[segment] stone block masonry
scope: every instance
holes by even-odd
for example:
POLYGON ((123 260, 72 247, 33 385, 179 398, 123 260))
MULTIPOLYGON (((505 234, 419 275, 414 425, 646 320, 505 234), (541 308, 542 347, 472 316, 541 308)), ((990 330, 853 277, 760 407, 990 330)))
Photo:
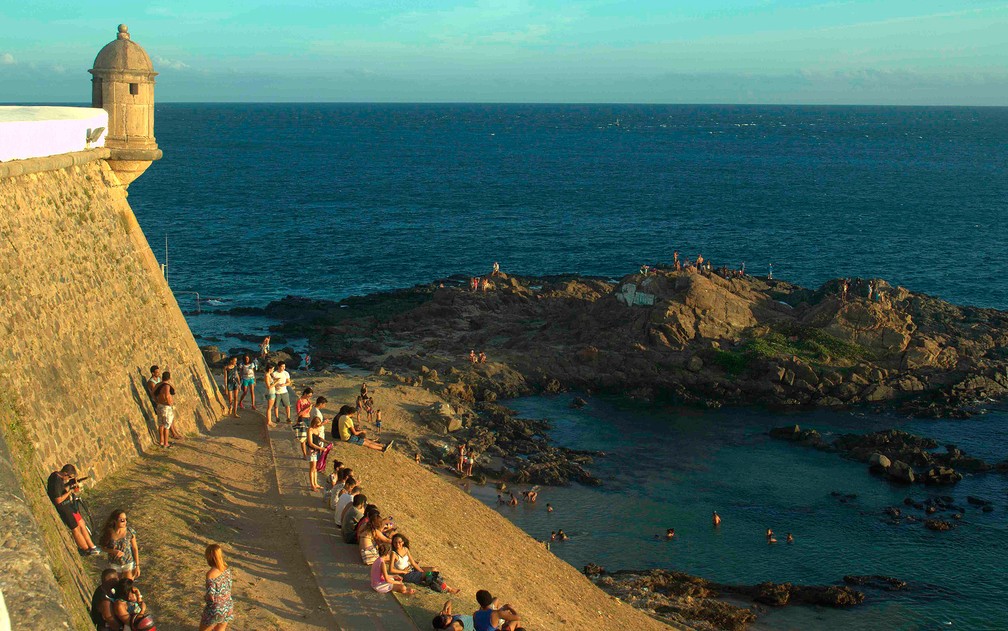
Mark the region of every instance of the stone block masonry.
MULTIPOLYGON (((67 166, 0 177, 0 376, 6 404, 0 408, 0 431, 9 448, 21 482, 21 495, 34 514, 69 608, 78 610, 94 586, 94 577, 85 576, 71 540, 45 497, 44 482, 49 472, 70 461, 95 482, 157 446, 154 409, 144 389, 151 363, 170 368, 176 388, 176 422, 183 432, 211 429, 223 409, 223 400, 126 199, 125 190, 104 159, 81 160, 67 166)), ((0 516, 0 530, 14 526, 0 516)))

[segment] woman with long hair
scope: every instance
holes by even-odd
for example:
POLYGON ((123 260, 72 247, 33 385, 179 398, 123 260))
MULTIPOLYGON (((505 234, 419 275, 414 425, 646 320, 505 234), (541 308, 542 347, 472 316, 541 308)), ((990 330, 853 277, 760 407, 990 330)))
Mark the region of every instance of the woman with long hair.
POLYGON ((121 509, 115 509, 110 515, 103 527, 100 542, 101 547, 108 555, 108 560, 111 568, 117 571, 120 577, 124 579, 137 579, 140 575, 140 568, 138 547, 135 530, 127 524, 127 519, 125 511, 121 509))
POLYGON ((217 544, 211 544, 206 547, 205 558, 209 569, 206 574, 205 595, 205 606, 203 610, 199 627, 199 631, 225 631, 229 622, 234 621, 233 604, 231 595, 232 581, 232 572, 225 562, 221 546, 217 544))
POLYGON ((265 365, 264 378, 266 386, 266 394, 267 402, 266 417, 267 429, 273 425, 272 416, 274 412, 276 400, 275 385, 275 379, 273 376, 273 364, 269 363, 265 365))
POLYGON ((241 381, 240 370, 238 366, 238 359, 236 356, 230 358, 224 369, 224 378, 228 399, 228 410, 227 414, 234 417, 238 417, 238 393, 241 386, 241 381))

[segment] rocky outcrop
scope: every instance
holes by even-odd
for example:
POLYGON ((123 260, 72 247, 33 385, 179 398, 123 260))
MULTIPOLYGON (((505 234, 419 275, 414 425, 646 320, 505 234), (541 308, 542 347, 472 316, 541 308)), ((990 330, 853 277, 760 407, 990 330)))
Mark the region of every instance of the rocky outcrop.
POLYGON ((797 425, 771 429, 768 433, 771 437, 826 451, 836 452, 848 458, 867 463, 871 472, 886 476, 894 482, 909 484, 921 483, 932 485, 953 484, 962 479, 961 471, 976 473, 1008 470, 1006 463, 991 465, 978 458, 970 456, 954 445, 945 445, 945 452, 933 451, 940 446, 937 441, 894 429, 866 434, 844 434, 828 442, 814 429, 802 429, 797 425))
POLYGON ((881 297, 867 299, 868 280, 855 279, 844 301, 837 281, 829 281, 817 290, 756 278, 660 269, 647 275, 633 274, 614 282, 576 276, 525 278, 502 276, 491 278, 491 291, 470 292, 464 278, 450 278, 427 285, 335 302, 289 297, 252 312, 281 320, 278 333, 308 337, 316 361, 346 362, 373 369, 381 365, 403 373, 422 354, 425 365, 442 375, 444 391, 465 400, 495 400, 517 394, 574 389, 612 392, 650 399, 667 398, 703 405, 744 404, 850 406, 863 404, 896 406, 915 415, 969 414, 985 401, 1008 394, 1008 314, 1000 311, 957 306, 874 279, 870 281, 881 297), (474 365, 466 361, 470 350, 486 352, 490 362, 474 365))
POLYGON ((755 604, 776 607, 799 604, 844 608, 861 604, 865 597, 863 593, 845 585, 811 586, 766 582, 751 586, 730 585, 720 584, 679 572, 664 570, 632 571, 618 571, 610 574, 596 564, 588 564, 583 572, 605 591, 644 610, 673 625, 699 629, 725 629, 741 631, 756 620, 758 607, 745 608, 720 600, 729 598, 733 601, 746 600, 755 604))

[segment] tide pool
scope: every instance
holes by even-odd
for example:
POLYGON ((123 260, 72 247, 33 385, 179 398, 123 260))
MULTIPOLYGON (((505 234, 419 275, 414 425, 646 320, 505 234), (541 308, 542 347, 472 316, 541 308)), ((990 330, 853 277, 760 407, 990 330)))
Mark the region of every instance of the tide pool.
MULTIPOLYGON (((535 506, 501 507, 496 509, 538 540, 562 527, 572 539, 552 545, 553 552, 579 569, 591 561, 610 569, 673 568, 720 582, 752 584, 767 580, 814 584, 838 583, 848 574, 884 574, 910 582, 905 592, 866 591, 866 604, 848 611, 795 607, 768 612, 760 626, 773 629, 1008 629, 1000 602, 1008 587, 1008 575, 999 553, 1008 543, 1008 485, 1001 473, 970 476, 951 488, 899 487, 870 474, 864 464, 768 438, 768 428, 795 423, 828 433, 865 432, 894 426, 950 443, 991 462, 1003 459, 1008 413, 997 411, 966 421, 908 421, 890 416, 820 411, 790 414, 734 409, 711 411, 680 408, 652 408, 618 400, 594 398, 580 411, 569 408, 570 395, 513 400, 508 404, 524 416, 552 420, 555 440, 566 447, 607 451, 591 468, 604 482, 602 487, 545 488, 535 506), (944 533, 930 532, 920 523, 891 525, 882 511, 909 496, 920 500, 931 494, 950 495, 968 510, 955 529, 944 533), (986 514, 965 502, 968 494, 994 501, 995 511, 986 514), (677 539, 667 543, 654 536, 675 527, 677 539), (766 529, 772 527, 781 543, 769 546, 765 540, 766 529), (724 519, 720 528, 713 529, 710 516, 715 509, 724 519), (834 491, 858 496, 844 503, 830 493, 834 491), (795 544, 784 545, 786 533, 794 533, 795 544), (547 501, 556 509, 547 514, 547 501)), ((493 506, 497 495, 490 488, 472 491, 493 506)))

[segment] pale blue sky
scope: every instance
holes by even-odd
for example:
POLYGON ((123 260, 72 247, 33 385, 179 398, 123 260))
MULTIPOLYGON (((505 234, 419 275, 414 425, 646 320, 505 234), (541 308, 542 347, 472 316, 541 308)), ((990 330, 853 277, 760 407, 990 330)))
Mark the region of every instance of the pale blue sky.
POLYGON ((884 1, 708 0, 571 1, 541 0, 396 1, 392 0, 292 0, 288 2, 193 0, 141 2, 25 0, 0 3, 0 102, 75 102, 89 99, 88 70, 99 48, 114 37, 117 23, 126 22, 135 40, 148 50, 158 71, 158 101, 399 101, 959 104, 1008 105, 1008 1, 888 0, 884 1))

